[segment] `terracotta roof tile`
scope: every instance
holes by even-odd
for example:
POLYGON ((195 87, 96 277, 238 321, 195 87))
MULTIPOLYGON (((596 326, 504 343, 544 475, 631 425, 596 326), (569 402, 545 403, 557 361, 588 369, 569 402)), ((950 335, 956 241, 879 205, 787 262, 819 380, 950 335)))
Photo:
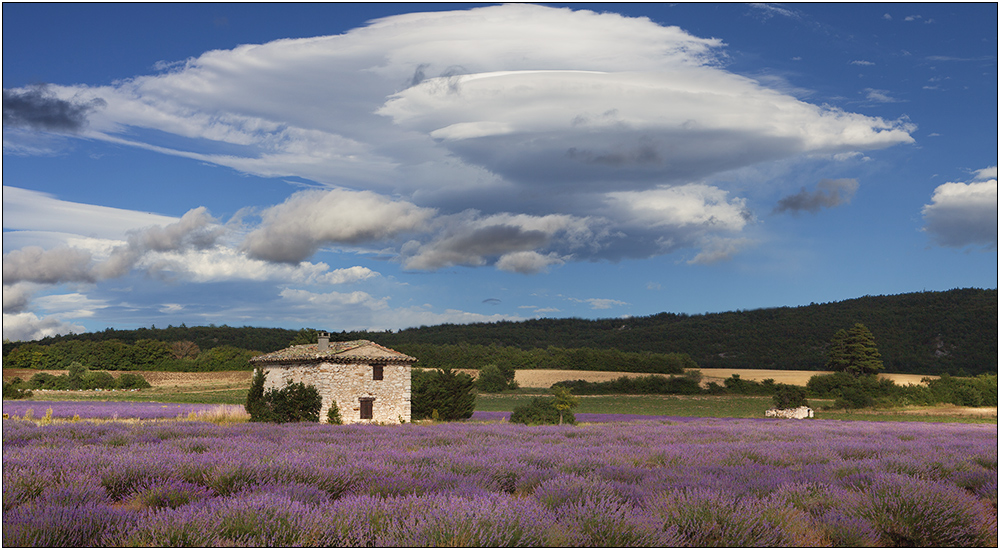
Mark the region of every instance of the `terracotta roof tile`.
POLYGON ((312 344, 292 346, 278 351, 258 356, 250 359, 250 363, 289 363, 332 362, 343 363, 361 361, 371 363, 414 363, 417 359, 367 340, 356 340, 345 342, 330 342, 327 350, 319 351, 318 344, 312 344))

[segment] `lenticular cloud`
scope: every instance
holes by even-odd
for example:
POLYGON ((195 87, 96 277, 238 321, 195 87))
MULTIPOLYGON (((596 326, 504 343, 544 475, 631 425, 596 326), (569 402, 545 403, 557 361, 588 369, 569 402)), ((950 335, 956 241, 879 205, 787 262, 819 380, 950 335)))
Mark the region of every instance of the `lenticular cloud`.
MULTIPOLYGON (((911 125, 810 104, 722 67, 723 41, 693 36, 680 28, 616 14, 517 4, 445 12, 404 14, 381 19, 341 35, 289 40, 208 52, 162 74, 142 76, 101 87, 49 86, 53 98, 103 102, 104 108, 90 113, 85 136, 196 159, 267 177, 297 176, 332 187, 390 195, 358 223, 388 228, 380 233, 358 225, 287 223, 277 213, 246 241, 245 248, 253 258, 279 262, 301 262, 326 242, 355 243, 364 235, 377 240, 422 226, 431 208, 444 217, 473 209, 485 215, 566 216, 601 224, 588 230, 593 235, 626 235, 628 240, 589 242, 590 257, 642 257, 675 249, 674 244, 701 246, 701 239, 731 237, 743 228, 741 220, 693 232, 679 228, 671 208, 642 228, 630 227, 629 208, 619 208, 624 192, 661 194, 667 186, 720 186, 711 179, 721 173, 771 161, 876 149, 911 141, 911 125), (409 209, 401 218, 384 216, 388 204, 409 209)), ((540 269, 539 258, 589 257, 579 247, 555 246, 551 237, 495 250, 487 262, 474 252, 436 249, 434 243, 455 247, 447 228, 417 240, 424 249, 416 266, 483 265, 507 254, 534 254, 530 267, 519 261, 507 268, 531 273, 540 269)), ((690 219, 711 218, 718 202, 682 206, 690 219)), ((739 210, 743 199, 731 197, 729 210, 739 210)))

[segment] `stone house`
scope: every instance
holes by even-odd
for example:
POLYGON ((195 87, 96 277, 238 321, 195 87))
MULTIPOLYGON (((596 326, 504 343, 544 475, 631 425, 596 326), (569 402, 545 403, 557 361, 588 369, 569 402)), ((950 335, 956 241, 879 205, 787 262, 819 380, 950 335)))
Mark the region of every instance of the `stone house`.
POLYGON ((411 367, 416 359, 367 340, 330 343, 328 333, 320 333, 317 344, 298 345, 252 358, 249 363, 255 368, 263 368, 266 378, 264 390, 283 387, 288 381, 315 386, 322 397, 320 421, 325 422, 331 403, 336 402, 344 423, 398 423, 411 421, 411 367))

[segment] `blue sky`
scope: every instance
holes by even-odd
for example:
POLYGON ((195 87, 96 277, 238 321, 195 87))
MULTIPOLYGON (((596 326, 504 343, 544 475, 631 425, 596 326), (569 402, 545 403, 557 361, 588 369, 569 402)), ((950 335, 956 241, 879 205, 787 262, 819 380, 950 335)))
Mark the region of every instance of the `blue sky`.
POLYGON ((829 302, 861 296, 968 287, 997 288, 997 4, 350 4, 4 4, 3 338, 26 340, 52 334, 169 324, 376 329, 544 317, 611 318, 670 312, 697 313, 829 302))

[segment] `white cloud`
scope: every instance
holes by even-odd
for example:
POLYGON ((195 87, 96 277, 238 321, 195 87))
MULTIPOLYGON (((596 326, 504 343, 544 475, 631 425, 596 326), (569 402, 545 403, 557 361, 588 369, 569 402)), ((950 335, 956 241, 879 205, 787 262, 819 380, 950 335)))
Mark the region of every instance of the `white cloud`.
POLYGON ((330 266, 322 262, 314 263, 302 261, 296 264, 278 264, 252 259, 236 249, 228 247, 217 247, 212 249, 150 254, 137 264, 138 267, 167 278, 180 278, 199 283, 234 281, 268 281, 336 285, 353 283, 379 276, 378 272, 359 266, 330 270, 330 266))
POLYGON ((854 60, 850 63, 854 65, 867 66, 871 66, 876 65, 874 64, 876 63, 865 60, 854 60))
POLYGON ((599 310, 610 309, 615 306, 620 306, 629 305, 628 303, 620 300, 599 298, 580 299, 570 298, 571 301, 590 304, 592 309, 599 310))
POLYGON ((3 282, 4 286, 24 282, 31 282, 45 284, 54 284, 62 282, 92 282, 97 279, 91 268, 92 256, 87 252, 68 247, 61 247, 50 250, 46 250, 36 246, 22 248, 3 255, 3 282))
POLYGON ((622 218, 630 219, 633 224, 655 227, 710 226, 731 231, 739 231, 747 224, 744 199, 729 200, 727 191, 712 186, 701 184, 691 184, 686 186, 666 187, 645 191, 612 192, 605 195, 612 210, 620 210, 622 218))
POLYGON ((799 19, 801 18, 798 13, 789 9, 781 7, 768 3, 751 3, 750 6, 756 9, 767 19, 776 15, 795 19, 799 19))
POLYGON ((285 289, 280 294, 283 299, 294 307, 306 306, 327 308, 350 307, 361 307, 370 310, 381 310, 387 307, 386 300, 375 298, 366 292, 358 291, 343 293, 334 291, 325 293, 317 293, 300 289, 285 289))
POLYGON ((974 176, 974 181, 980 181, 998 178, 998 167, 996 166, 986 168, 975 171, 974 176))
POLYGON ((311 190, 296 193, 282 204, 270 208, 263 213, 263 224, 246 237, 243 248, 251 257, 267 261, 297 263, 310 257, 324 244, 357 244, 385 239, 404 232, 421 230, 434 213, 432 209, 422 208, 405 201, 393 200, 370 192, 336 189, 327 191, 311 190))
POLYGON ((997 167, 990 167, 976 172, 976 179, 993 177, 993 179, 968 183, 956 182, 945 183, 936 188, 929 204, 924 206, 922 212, 925 223, 924 229, 937 245, 959 248, 972 245, 981 245, 991 249, 996 249, 998 232, 998 186, 996 177, 997 167))
POLYGON ((30 283, 18 283, 11 285, 3 285, 2 296, 3 294, 3 303, 2 308, 4 312, 19 313, 26 309, 38 286, 30 283))
POLYGON ((653 190, 610 193, 606 195, 610 216, 629 220, 627 224, 623 223, 621 228, 637 255, 651 255, 667 253, 683 248, 700 247, 716 238, 740 233, 754 218, 747 208, 743 198, 729 198, 729 192, 706 184, 692 184, 676 187, 663 187, 653 190))
POLYGON ((890 96, 888 91, 870 88, 866 88, 864 91, 866 92, 866 100, 882 103, 892 103, 900 101, 890 96))
POLYGON ((756 243, 752 239, 742 238, 728 238, 712 237, 705 242, 702 250, 692 259, 686 262, 690 264, 711 264, 727 260, 736 254, 756 243))
POLYGON ((500 257, 496 264, 498 270, 529 274, 544 272, 550 265, 561 265, 566 262, 554 253, 543 255, 533 251, 523 251, 506 254, 500 257))
MULTIPOLYGON (((229 281, 267 281, 330 285, 345 285, 380 276, 377 272, 360 266, 331 270, 329 264, 305 262, 278 264, 251 258, 236 248, 221 243, 237 238, 236 229, 221 225, 203 208, 196 208, 177 218, 59 200, 49 195, 4 186, 4 224, 18 230, 5 232, 4 246, 18 246, 4 255, 3 267, 5 294, 12 297, 5 309, 26 307, 26 292, 14 291, 25 284, 50 285, 71 282, 91 283, 121 277, 136 268, 163 278, 201 283, 229 281)), ((346 210, 360 210, 374 216, 380 214, 362 200, 340 200, 337 205, 346 210)), ((389 202, 373 194, 345 193, 348 199, 372 196, 376 204, 389 202)), ((378 222, 388 227, 401 221, 386 219, 378 222)), ((404 210, 421 211, 418 207, 404 206, 404 210)), ((349 216, 341 216, 341 223, 350 223, 349 216)), ((302 197, 293 196, 290 202, 302 197)))
POLYGON ((92 299, 81 293, 76 292, 65 294, 53 294, 36 298, 33 302, 38 308, 58 317, 76 319, 92 317, 96 310, 107 308, 107 303, 103 300, 92 299))
POLYGON ((64 334, 85 332, 85 326, 61 321, 51 316, 40 318, 30 312, 22 312, 13 314, 3 313, 3 337, 12 341, 31 341, 50 336, 64 334))
POLYGON ((577 188, 609 190, 619 188, 622 177, 639 187, 653 187, 654 181, 678 183, 766 160, 813 153, 879 148, 912 140, 905 125, 814 106, 766 88, 752 80, 708 67, 677 66, 639 73, 580 71, 509 71, 429 79, 394 95, 379 111, 403 127, 441 140, 441 145, 468 162, 486 167, 513 182, 534 186, 572 185, 577 188))
MULTIPOLYGON (((55 242, 57 246, 47 249, 32 245, 8 252, 3 256, 3 281, 5 285, 23 281, 47 284, 56 284, 66 282, 91 282, 120 277, 132 270, 149 253, 205 249, 214 245, 224 231, 203 207, 190 210, 181 219, 168 218, 172 223, 127 230, 124 242, 101 239, 87 238, 50 231, 34 232, 44 234, 48 242, 55 242), (73 246, 59 242, 60 238, 66 243, 83 246, 73 246)), ((118 223, 130 218, 128 211, 109 209, 109 214, 119 215, 118 223)), ((48 220, 42 218, 36 227, 44 228, 51 226, 48 220)), ((49 203, 76 204, 63 201, 48 200, 49 203)), ((79 205, 78 211, 86 211, 89 205, 79 205)), ((82 222, 79 230, 86 230, 88 223, 82 222)), ((21 226, 35 227, 28 222, 21 226)), ((16 241, 18 232, 13 232, 16 241)))

